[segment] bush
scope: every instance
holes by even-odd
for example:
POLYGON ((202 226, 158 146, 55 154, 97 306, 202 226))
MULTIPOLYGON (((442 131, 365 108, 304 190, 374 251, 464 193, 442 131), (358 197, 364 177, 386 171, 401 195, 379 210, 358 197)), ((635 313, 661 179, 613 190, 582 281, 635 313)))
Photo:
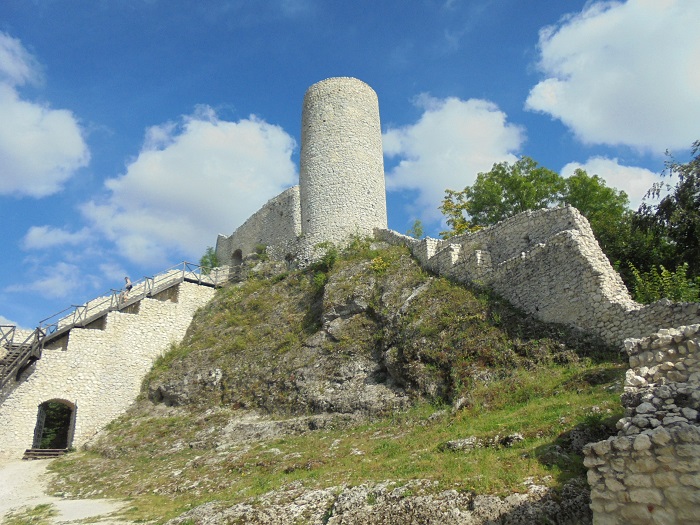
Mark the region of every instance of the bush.
POLYGON ((675 301, 684 302, 697 302, 700 297, 700 278, 692 279, 687 277, 688 264, 684 263, 673 272, 667 269, 662 264, 658 268, 654 266, 647 272, 640 272, 633 264, 629 263, 632 274, 632 293, 635 301, 646 304, 665 298, 675 301))

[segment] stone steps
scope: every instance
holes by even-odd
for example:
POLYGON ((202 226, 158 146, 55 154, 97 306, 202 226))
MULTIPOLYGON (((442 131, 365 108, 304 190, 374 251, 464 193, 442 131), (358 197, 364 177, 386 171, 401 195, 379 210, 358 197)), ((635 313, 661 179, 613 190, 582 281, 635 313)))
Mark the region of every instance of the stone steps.
POLYGON ((67 451, 67 449, 40 449, 34 448, 25 450, 24 455, 22 459, 25 460, 50 459, 56 458, 64 455, 67 451))

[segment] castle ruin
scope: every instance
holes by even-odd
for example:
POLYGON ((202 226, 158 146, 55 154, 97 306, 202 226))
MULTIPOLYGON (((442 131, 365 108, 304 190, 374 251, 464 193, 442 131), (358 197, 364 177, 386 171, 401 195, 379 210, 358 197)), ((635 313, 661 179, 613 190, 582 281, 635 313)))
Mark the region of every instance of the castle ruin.
MULTIPOLYGON (((416 240, 388 229, 378 99, 372 88, 355 78, 331 78, 311 86, 303 99, 300 182, 269 201, 229 236, 219 235, 215 251, 221 264, 235 269, 246 257, 264 248, 270 257, 301 268, 318 258, 329 245, 342 246, 354 236, 372 236, 382 242, 407 245, 424 268, 454 280, 490 288, 516 306, 543 321, 566 324, 621 347, 624 341, 631 360, 626 385, 627 416, 620 424, 620 436, 587 447, 586 459, 593 496, 594 523, 693 523, 700 509, 700 303, 676 304, 663 300, 648 306, 634 302, 597 243, 586 219, 572 207, 528 211, 478 232, 445 240, 429 239, 416 240)), ((196 308, 211 299, 213 290, 182 282, 174 299, 143 296, 136 311, 108 311, 100 323, 67 326, 63 340, 57 341, 0 402, 0 452, 15 454, 32 445, 43 403, 56 399, 72 408, 71 446, 81 446, 109 421, 122 413, 138 394, 138 386, 157 356, 166 351, 169 344, 182 338, 196 308), (140 346, 127 335, 140 333, 140 346), (172 326, 165 337, 153 337, 172 326)))

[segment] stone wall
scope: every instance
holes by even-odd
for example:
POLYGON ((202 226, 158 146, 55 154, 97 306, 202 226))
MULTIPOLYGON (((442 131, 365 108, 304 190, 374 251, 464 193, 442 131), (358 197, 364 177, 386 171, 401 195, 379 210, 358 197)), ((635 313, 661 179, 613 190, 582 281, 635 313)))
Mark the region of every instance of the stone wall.
POLYGON ((286 190, 276 197, 267 202, 263 207, 248 219, 230 236, 219 235, 216 244, 216 253, 220 265, 233 266, 240 263, 240 259, 234 255, 238 250, 241 257, 255 252, 257 246, 266 246, 268 255, 273 258, 282 260, 289 254, 295 254, 297 250, 297 240, 301 232, 301 212, 299 190, 298 185, 286 190))
POLYGON ((700 422, 698 418, 700 407, 700 324, 668 330, 662 330, 648 337, 625 341, 625 348, 629 356, 630 368, 627 373, 622 400, 626 415, 618 422, 619 436, 583 447, 591 492, 591 507, 594 513, 594 523, 598 525, 617 524, 697 524, 700 516, 700 422))
POLYGON ((39 405, 47 401, 58 400, 76 409, 73 443, 77 448, 88 440, 105 425, 125 411, 138 395, 142 379, 151 367, 154 359, 168 349, 169 345, 182 339, 196 310, 212 298, 215 289, 188 283, 182 283, 164 292, 161 299, 144 299, 127 310, 134 313, 110 312, 102 323, 93 323, 99 329, 73 328, 67 337, 44 350, 42 358, 30 368, 0 406, 0 455, 16 457, 26 449, 31 448, 39 405))
POLYGON ((300 187, 302 232, 303 236, 301 248, 313 248, 316 244, 327 242, 342 246, 353 235, 372 236, 374 228, 387 228, 387 218, 381 130, 377 95, 368 85, 358 79, 342 77, 327 79, 311 86, 307 91, 303 100, 300 163, 300 187))
POLYGON ((355 78, 342 77, 326 79, 310 87, 305 94, 302 111, 302 119, 299 186, 291 188, 271 200, 252 216, 230 236, 219 235, 216 245, 216 254, 221 265, 237 266, 242 258, 253 253, 257 246, 264 245, 270 257, 277 260, 295 261, 295 265, 304 267, 324 254, 324 248, 317 245, 329 243, 341 247, 354 236, 371 236, 374 228, 387 228, 387 214, 380 119, 377 95, 370 86, 355 78))
POLYGON ((471 283, 491 288, 514 305, 544 321, 562 323, 599 336, 610 344, 621 345, 626 338, 644 336, 660 329, 700 322, 700 303, 674 304, 666 300, 644 306, 633 301, 620 277, 601 250, 586 219, 575 208, 567 207, 527 211, 472 234, 461 235, 447 240, 423 239, 419 241, 387 230, 376 230, 375 234, 380 240, 407 245, 425 268, 459 282, 471 283))

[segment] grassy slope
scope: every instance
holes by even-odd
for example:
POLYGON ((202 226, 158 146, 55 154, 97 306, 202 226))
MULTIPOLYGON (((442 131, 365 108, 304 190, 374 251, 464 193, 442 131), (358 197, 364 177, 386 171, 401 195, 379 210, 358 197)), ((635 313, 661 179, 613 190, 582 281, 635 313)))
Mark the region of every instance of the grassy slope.
POLYGON ((571 477, 584 477, 580 456, 560 453, 570 430, 581 424, 598 430, 602 419, 620 418, 619 387, 625 368, 618 353, 556 326, 546 325, 527 319, 496 298, 424 274, 402 249, 373 250, 360 242, 344 257, 309 271, 263 279, 250 279, 241 286, 222 289, 213 302, 198 314, 185 341, 159 360, 144 384, 144 393, 154 384, 179 378, 204 364, 225 370, 221 388, 199 388, 184 407, 170 408, 153 404, 144 396, 129 413, 112 423, 103 438, 88 451, 72 454, 53 465, 60 474, 54 489, 71 494, 132 498, 131 519, 166 519, 198 504, 215 499, 237 502, 294 482, 313 488, 385 480, 432 479, 437 487, 495 494, 524 490, 523 480, 531 476, 555 488, 571 477), (346 423, 303 434, 247 443, 230 442, 225 426, 245 412, 240 406, 265 411, 277 418, 314 411, 301 403, 287 377, 297 368, 316 358, 302 343, 320 328, 323 285, 340 275, 350 294, 355 286, 370 286, 371 306, 357 324, 357 331, 321 347, 327 367, 357 356, 391 352, 415 401, 407 412, 381 414, 350 426, 346 423), (509 449, 480 449, 467 453, 444 452, 441 443, 469 436, 486 437, 520 432, 526 439, 509 449), (425 292, 399 316, 394 315, 410 291, 425 283, 425 292), (459 399, 459 411, 449 405, 459 399))

